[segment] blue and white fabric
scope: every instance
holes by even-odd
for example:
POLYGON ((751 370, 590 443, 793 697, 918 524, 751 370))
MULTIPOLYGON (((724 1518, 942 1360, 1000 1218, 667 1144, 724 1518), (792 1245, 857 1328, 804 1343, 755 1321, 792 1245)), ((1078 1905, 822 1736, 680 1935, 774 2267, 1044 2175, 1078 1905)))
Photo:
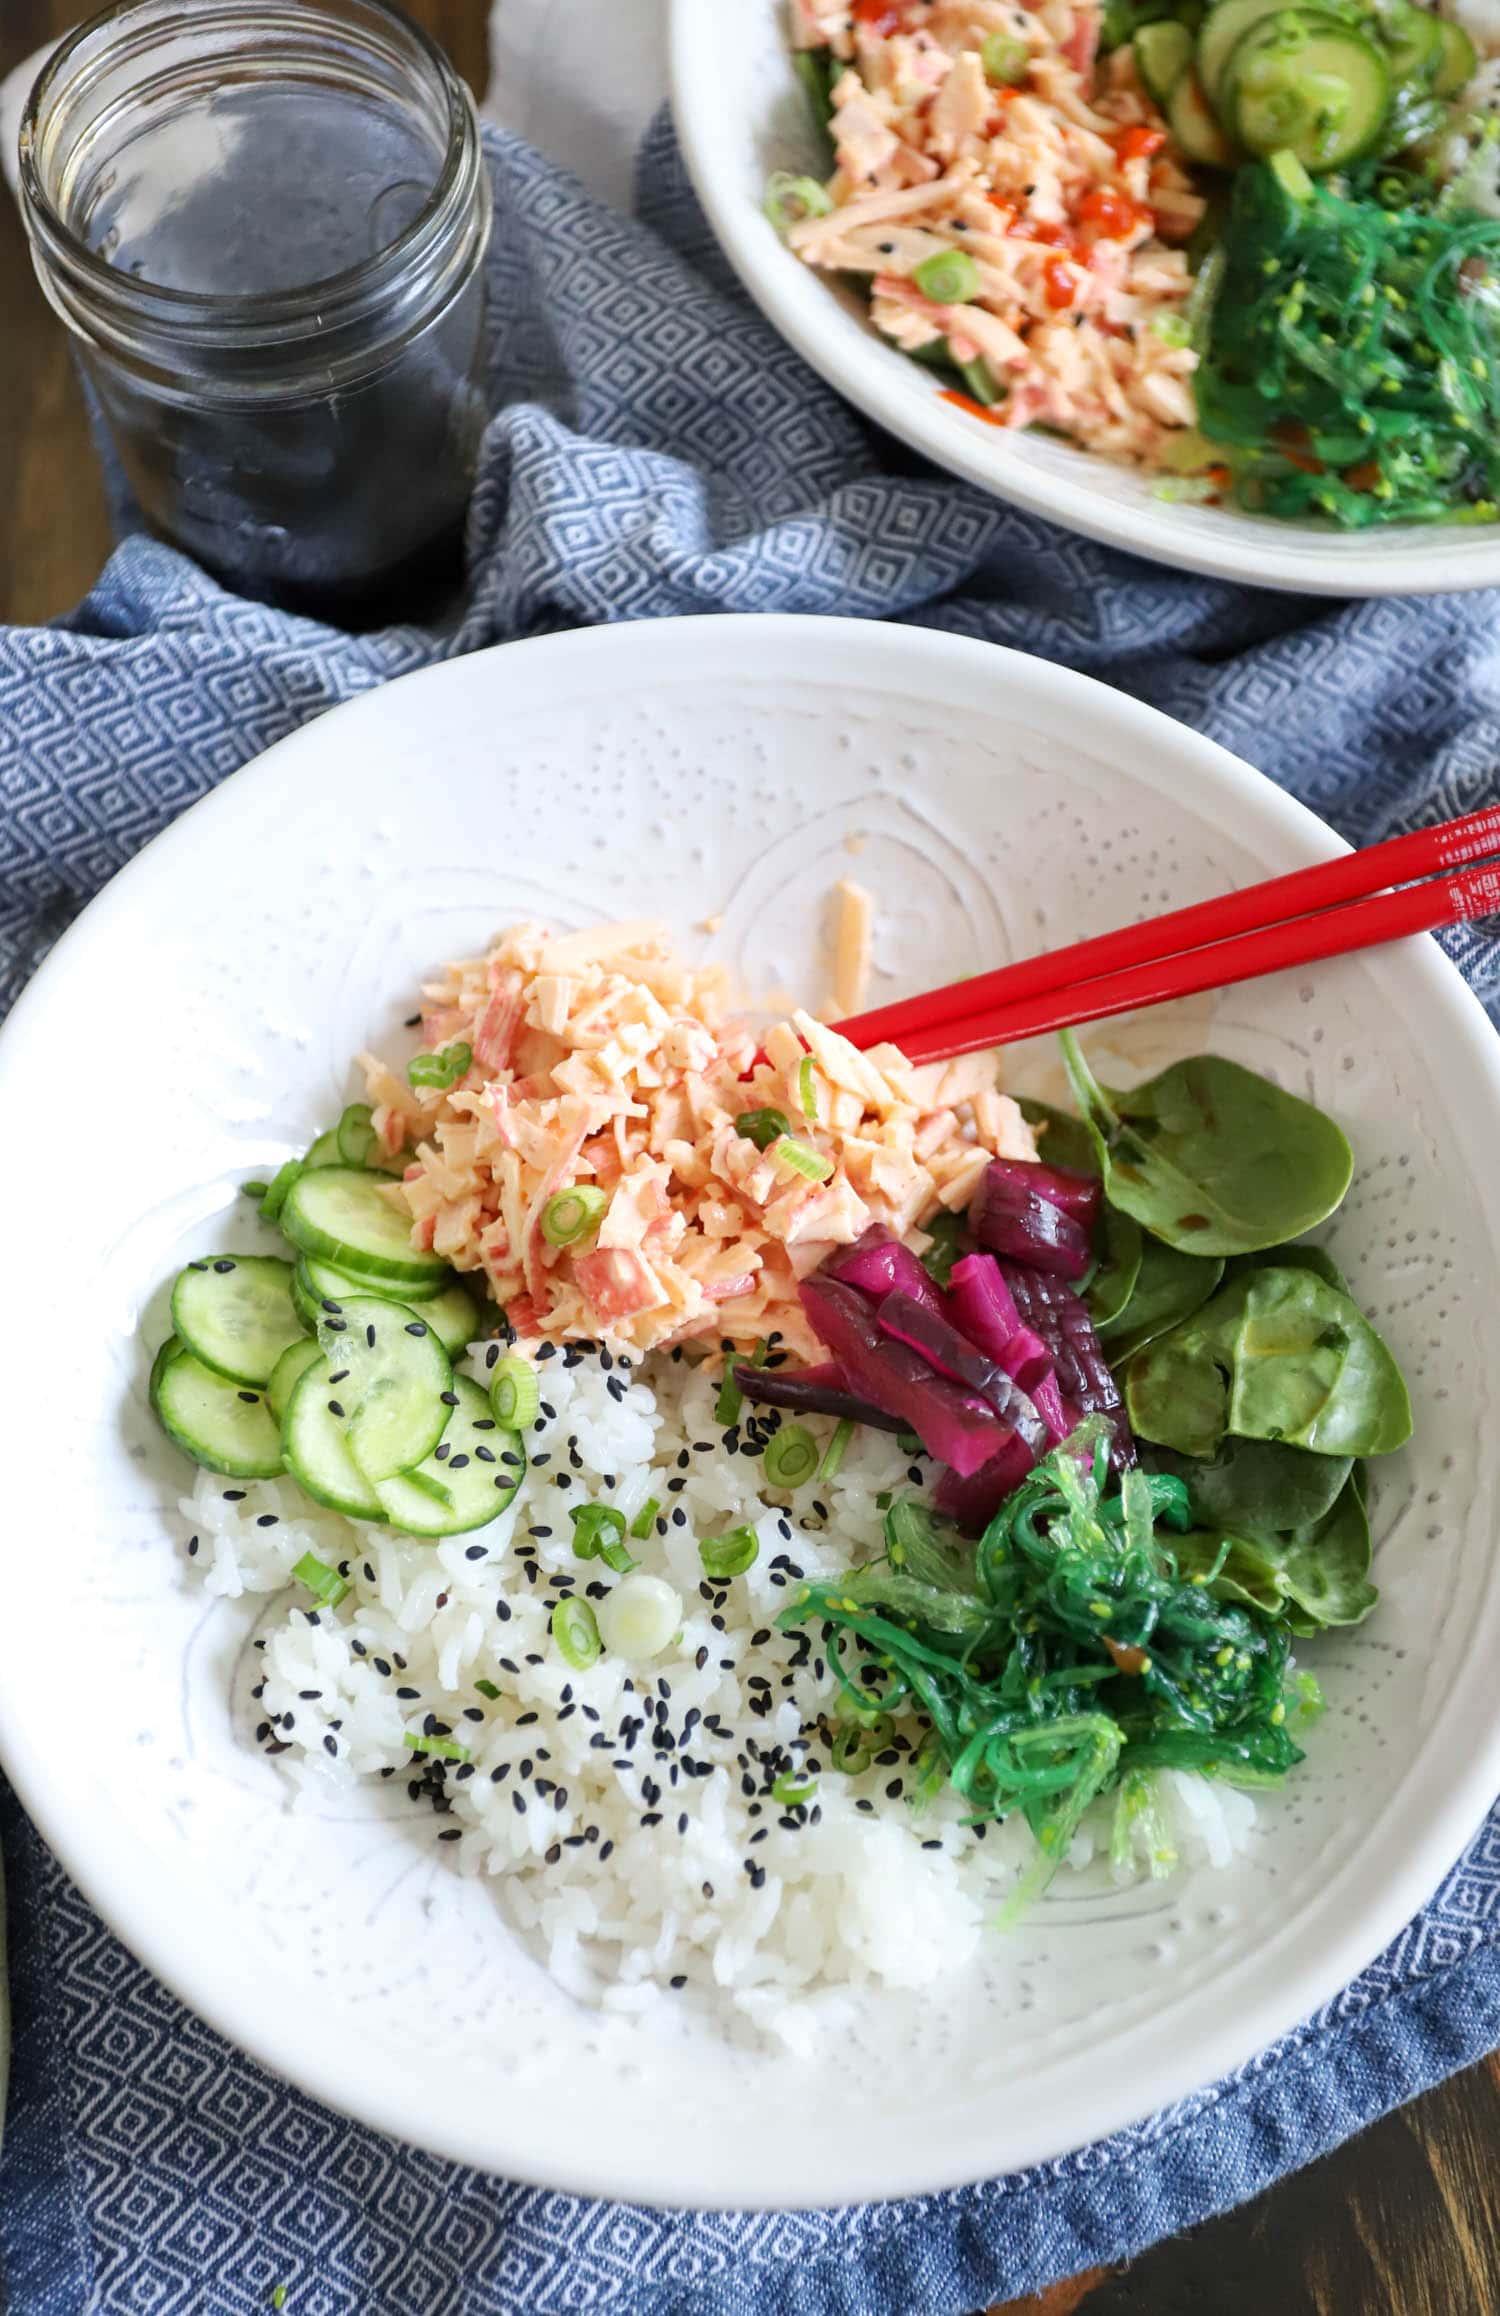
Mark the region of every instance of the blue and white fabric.
MULTIPOLYGON (((1343 604, 1286 598, 1170 573, 1066 535, 918 464, 840 403, 749 309, 712 245, 663 119, 645 146, 634 219, 609 211, 521 143, 492 134, 491 405, 462 605, 444 630, 408 626, 356 638, 237 599, 164 545, 129 536, 77 612, 45 630, 0 630, 0 994, 8 998, 86 900, 144 841, 246 759, 336 702, 438 657, 579 623, 770 609, 914 621, 1013 646, 1086 670, 1180 717, 1260 766, 1358 842, 1496 800, 1500 747, 1500 648, 1493 595, 1343 604)), ((0 1816, 9 1893, 15 2052, 0 2181, 0 2303, 17 2316, 260 2316, 281 2283, 289 2316, 491 2316, 584 2309, 638 2316, 926 2316, 977 2307, 1138 2247, 1251 2193, 1500 2040, 1500 1811, 1428 1907, 1338 2001, 1234 2077, 1131 2131, 1028 2173, 918 2202, 779 2216, 660 2214, 505 2186, 375 2136, 272 2080, 181 2008, 104 1929, 6 1794, 0 1816)), ((1500 1001, 1500 946, 1484 927, 1466 927, 1451 948, 1485 1001, 1500 1001)))

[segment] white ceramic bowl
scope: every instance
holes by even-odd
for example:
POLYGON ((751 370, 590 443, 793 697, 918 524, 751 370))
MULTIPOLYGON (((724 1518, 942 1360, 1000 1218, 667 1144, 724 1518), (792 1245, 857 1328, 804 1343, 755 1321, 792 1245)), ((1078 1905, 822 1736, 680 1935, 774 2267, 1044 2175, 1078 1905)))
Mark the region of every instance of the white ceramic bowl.
POLYGON ((1167 503, 1153 496, 1153 479, 1045 436, 998 430, 941 400, 942 381, 898 351, 869 324, 859 291, 809 269, 784 246, 762 212, 765 180, 777 168, 823 175, 827 165, 787 48, 784 0, 671 0, 670 60, 674 116, 688 169, 715 233, 746 289, 778 330, 827 381, 879 424, 938 464, 1004 499, 1095 539, 1184 570, 1302 592, 1358 597, 1471 589, 1500 583, 1500 526, 1397 525, 1360 533, 1272 520, 1228 509, 1167 503))
POLYGON ((1312 1652, 1331 1702, 1294 1784, 1265 1801, 1253 1847, 1230 1871, 1122 1891, 1066 1881, 970 1973, 921 1997, 868 1997, 822 2064, 736 2047, 676 2007, 671 2027, 597 2018, 559 1995, 508 1934, 497 1887, 460 1880, 429 1816, 388 1785, 289 1815, 278 1769, 253 1746, 244 1657, 255 1608, 211 1604, 192 1572, 174 1502, 190 1476, 146 1411, 147 1345, 163 1332, 162 1287, 189 1252, 246 1239, 235 1184, 304 1145, 351 1089, 350 1054, 391 1033, 423 972, 527 912, 562 923, 660 911, 697 947, 699 919, 722 912, 718 946, 756 988, 787 981, 819 998, 821 899, 852 862, 879 897, 880 995, 894 994, 1328 854, 1335 841, 1308 813, 1212 744, 1083 677, 982 645, 903 627, 769 617, 650 623, 512 645, 411 676, 307 726, 188 813, 118 878, 59 945, 0 1038, 0 1200, 8 1234, 7 1547, 0 1559, 0 1753, 36 1823, 93 1901, 142 1959, 222 2031, 329 2103, 444 2154, 559 2188, 682 2204, 802 2204, 931 2189, 1047 2158, 1206 2084, 1332 1995, 1428 1896, 1500 1781, 1500 1587, 1495 1548, 1500 1084, 1495 1037, 1454 972, 1426 940, 1155 1015, 1098 1042, 1145 1065, 1212 1043, 1328 1104, 1356 1142, 1359 1175, 1331 1241, 1412 1377, 1418 1444, 1379 1469, 1375 1502, 1383 1605, 1367 1625, 1312 1652))

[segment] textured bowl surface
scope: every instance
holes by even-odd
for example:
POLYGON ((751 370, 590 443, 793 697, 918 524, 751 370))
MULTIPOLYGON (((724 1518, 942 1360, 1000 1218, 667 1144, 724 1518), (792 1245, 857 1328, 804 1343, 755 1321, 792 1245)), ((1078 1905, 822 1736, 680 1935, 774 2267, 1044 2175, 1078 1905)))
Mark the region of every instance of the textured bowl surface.
MULTIPOLYGON (((1358 1175, 1330 1242, 1412 1377, 1418 1443, 1379 1467, 1374 1495, 1382 1605, 1366 1626, 1308 1652, 1330 1700, 1295 1783, 1265 1800, 1249 1852, 1231 1869, 1121 1890, 1065 1877, 1019 1932, 989 1940, 979 1966, 920 1995, 860 1996, 849 2030, 817 2067, 735 2042, 686 2011, 667 2029, 589 2014, 558 1994, 509 1933, 497 1887, 459 1879, 428 1816, 387 1785, 292 1813, 279 1771, 254 1748, 245 1658, 256 1604, 213 1604, 191 1574, 174 1500, 191 1479, 146 1410, 147 1346, 165 1331, 163 1287, 187 1254, 246 1235, 235 1185, 302 1147, 354 1087, 349 1056, 395 1029, 425 972, 526 914, 562 925, 655 912, 734 963, 750 992, 786 985, 821 1000, 824 898, 852 868, 878 895, 881 998, 1327 855, 1337 840, 1260 776, 1154 712, 1051 665, 921 630, 769 617, 641 624, 513 645, 407 678, 321 719, 237 774, 142 854, 62 940, 0 1040, 11 1311, 27 1315, 7 1388, 13 1517, 0 1571, 0 1752, 34 1819, 95 1903, 148 1964, 223 2031, 325 2100, 428 2147, 523 2179, 668 2203, 806 2204, 930 2189, 1042 2160, 1195 2090, 1329 1998, 1427 1898, 1500 1782, 1495 1462, 1487 1410, 1499 1371, 1500 1074, 1489 1025, 1437 948, 1425 940, 1145 1017, 1091 1040, 1108 1076, 1213 1044, 1328 1106, 1356 1143, 1358 1175)), ((1047 1091, 1051 1051, 1019 1049, 1016 1071, 1047 1091)))

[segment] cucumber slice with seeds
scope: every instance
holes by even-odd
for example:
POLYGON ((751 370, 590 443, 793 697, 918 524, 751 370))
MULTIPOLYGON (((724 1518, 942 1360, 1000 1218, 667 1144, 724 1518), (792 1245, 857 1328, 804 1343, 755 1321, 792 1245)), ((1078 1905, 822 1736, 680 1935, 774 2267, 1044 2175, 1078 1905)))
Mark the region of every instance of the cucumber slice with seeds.
POLYGON ((1290 0, 1218 0, 1204 20, 1197 38, 1196 69, 1203 90, 1212 105, 1218 106, 1222 102, 1224 73, 1233 50, 1244 35, 1265 16, 1276 14, 1290 4, 1290 0))
POLYGON ((307 1290, 317 1301, 325 1297, 338 1301, 357 1295, 387 1296, 405 1302, 425 1302, 441 1293, 451 1275, 445 1265, 443 1272, 427 1280, 396 1282, 330 1263, 313 1256, 302 1256, 296 1266, 307 1290))
POLYGON ((1223 96, 1241 146, 1259 155, 1288 150, 1311 174, 1323 173, 1349 163, 1379 144, 1390 107, 1391 77, 1381 53, 1360 33, 1321 11, 1288 8, 1252 27, 1234 48, 1224 75, 1223 96))
POLYGON ((204 1365, 235 1382, 263 1387, 283 1351, 303 1333, 291 1296, 292 1265, 275 1257, 221 1255, 194 1261, 176 1279, 170 1304, 174 1331, 186 1349, 204 1365))
POLYGON ((413 1469, 378 1483, 376 1492, 391 1524, 415 1536, 437 1538, 488 1525, 508 1508, 526 1473, 526 1457, 521 1435, 497 1426, 486 1393, 468 1377, 457 1376, 452 1387, 457 1401, 436 1451, 413 1469))
POLYGON ((447 1355, 434 1331, 408 1306, 374 1297, 356 1297, 323 1314, 318 1330, 319 1346, 332 1365, 334 1413, 345 1422, 348 1449, 362 1474, 372 1483, 388 1479, 429 1456, 442 1437, 453 1401, 453 1372, 447 1355))
POLYGON ((1226 135, 1205 94, 1196 70, 1190 67, 1181 76, 1171 94, 1166 113, 1171 132, 1183 154, 1193 162, 1224 169, 1233 168, 1237 158, 1236 150, 1226 135))
POLYGON ((171 1356, 164 1345, 152 1371, 151 1403, 164 1429, 177 1445, 202 1468, 236 1478, 272 1478, 284 1469, 280 1433, 263 1395, 212 1370, 180 1346, 171 1356))
POLYGON ((282 1424, 282 1444, 286 1469, 314 1501, 353 1518, 384 1522, 386 1515, 374 1490, 350 1455, 344 1420, 335 1410, 343 1404, 331 1379, 337 1370, 320 1354, 295 1384, 282 1424))
POLYGON ((284 1234, 304 1253, 395 1285, 432 1281, 435 1289, 443 1283, 449 1267, 439 1258, 412 1246, 409 1216, 392 1203, 381 1176, 341 1165, 328 1165, 302 1173, 290 1189, 281 1217, 284 1234))
POLYGON ((266 1395, 273 1415, 279 1424, 283 1424, 295 1386, 307 1368, 322 1356, 317 1343, 311 1336, 301 1336, 284 1351, 273 1369, 266 1387, 266 1395))
POLYGON ((336 1130, 328 1130, 318 1136, 307 1152, 303 1162, 304 1167, 318 1169, 339 1165, 344 1162, 336 1130))
POLYGON ((1431 88, 1433 95, 1440 98, 1450 98, 1458 94, 1473 77, 1477 69, 1478 59, 1474 42, 1462 28, 1450 19, 1435 18, 1442 48, 1431 88))

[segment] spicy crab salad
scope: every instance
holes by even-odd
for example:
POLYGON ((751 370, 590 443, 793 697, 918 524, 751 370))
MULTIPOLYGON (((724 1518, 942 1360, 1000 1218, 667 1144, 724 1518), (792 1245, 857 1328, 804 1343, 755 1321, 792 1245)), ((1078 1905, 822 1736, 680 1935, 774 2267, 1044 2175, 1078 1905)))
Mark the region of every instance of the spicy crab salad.
POLYGON ((1408 0, 789 0, 790 39, 827 153, 814 175, 775 174, 766 192, 769 217, 805 264, 862 286, 874 328, 931 370, 958 423, 1037 428, 1158 475, 1157 493, 1355 528, 1390 521, 1492 521, 1500 491, 1500 22, 1477 0, 1463 0, 1469 26, 1408 0))
POLYGON ((1071 1034, 1062 1042, 1076 1113, 1013 1100, 994 1053, 920 1067, 802 1010, 765 1028, 735 1014, 725 973, 678 957, 663 926, 643 922, 562 934, 523 924, 425 987, 406 1058, 362 1056, 365 1097, 268 1182, 248 1183, 243 1251, 199 1255, 178 1276, 150 1387, 159 1421, 199 1472, 181 1504, 189 1561, 214 1595, 269 1595, 252 1654, 256 1741, 300 1788, 367 1777, 402 1781, 459 1873, 497 1875, 509 1918, 572 1996, 612 2009, 684 2000, 810 2049, 851 1984, 924 1985, 1024 1920, 1057 1872, 1164 1875, 1182 1858, 1226 1864, 1315 1735, 1317 1636, 1371 1611, 1367 1461, 1403 1444, 1411 1418, 1399 1369, 1312 1232, 1343 1200, 1353 1158, 1334 1120, 1229 1060, 1201 1055, 1125 1092, 1101 1084, 1071 1034))

